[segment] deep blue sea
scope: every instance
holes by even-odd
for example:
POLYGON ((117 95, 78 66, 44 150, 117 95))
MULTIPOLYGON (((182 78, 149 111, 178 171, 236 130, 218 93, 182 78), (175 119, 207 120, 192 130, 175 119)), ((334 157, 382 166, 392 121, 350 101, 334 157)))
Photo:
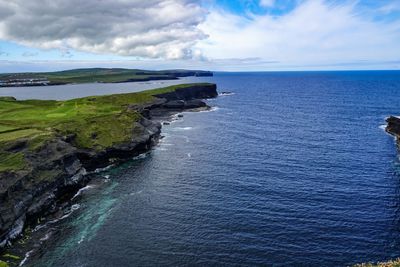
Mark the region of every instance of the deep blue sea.
POLYGON ((35 249, 25 264, 35 266, 97 266, 346 266, 360 262, 388 260, 400 256, 400 167, 394 139, 383 131, 386 116, 400 114, 400 72, 304 72, 250 73, 217 73, 215 77, 200 79, 217 83, 219 91, 232 91, 232 95, 219 97, 207 102, 214 107, 211 112, 185 113, 183 118, 163 127, 164 138, 154 150, 123 165, 97 174, 91 184, 77 196, 70 216, 47 227, 45 239, 53 240, 35 249))

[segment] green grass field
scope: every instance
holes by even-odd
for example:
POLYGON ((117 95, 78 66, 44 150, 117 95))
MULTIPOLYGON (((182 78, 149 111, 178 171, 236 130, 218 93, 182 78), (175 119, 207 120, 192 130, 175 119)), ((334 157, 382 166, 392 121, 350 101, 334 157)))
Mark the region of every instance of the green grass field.
POLYGON ((0 98, 0 171, 14 171, 23 169, 26 165, 23 155, 11 149, 17 143, 22 141, 27 143, 29 149, 33 151, 55 136, 66 136, 70 134, 76 134, 75 143, 76 147, 101 150, 112 145, 129 141, 134 131, 134 123, 141 117, 135 110, 128 109, 128 105, 150 103, 156 94, 174 91, 178 88, 185 88, 194 84, 186 84, 134 93, 90 97, 61 101, 33 100, 17 101, 11 98, 0 98))

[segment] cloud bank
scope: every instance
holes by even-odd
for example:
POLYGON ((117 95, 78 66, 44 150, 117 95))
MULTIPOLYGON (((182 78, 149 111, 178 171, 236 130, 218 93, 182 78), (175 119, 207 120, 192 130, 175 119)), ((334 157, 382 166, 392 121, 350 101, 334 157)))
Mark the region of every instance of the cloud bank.
POLYGON ((108 66, 107 62, 114 60, 120 64, 124 61, 133 68, 199 68, 215 70, 307 70, 330 69, 400 69, 400 5, 398 0, 372 1, 344 0, 236 0, 229 1, 205 0, 67 0, 0 0, 0 56, 6 60, 23 61, 48 60, 58 67, 57 61, 86 62, 91 60, 98 62, 99 66, 108 66), (15 50, 15 43, 26 45, 15 50), (28 51, 30 48, 40 48, 45 50, 28 51), (2 46, 1 39, 9 42, 2 46))
POLYGON ((73 50, 95 53, 152 58, 162 58, 173 59, 190 58, 198 55, 197 51, 192 50, 193 45, 198 41, 207 37, 196 26, 204 20, 205 12, 196 0, 115 0, 111 1, 101 0, 28 0, 0 0, 0 39, 11 41, 31 47, 46 49, 60 49, 64 51, 73 50))
MULTIPOLYGON (((209 35, 208 39, 201 42, 198 46, 208 58, 259 58, 269 62, 280 62, 275 64, 259 64, 257 68, 295 68, 311 66, 316 67, 321 66, 325 69, 346 62, 361 66, 370 63, 396 61, 400 61, 400 19, 380 20, 366 13, 357 5, 357 1, 340 1, 309 0, 301 2, 289 12, 281 15, 274 15, 268 12, 262 15, 252 14, 245 16, 236 15, 217 8, 211 11, 205 22, 200 25, 200 29, 209 35)), ((373 15, 383 15, 390 11, 388 7, 381 10, 374 10, 373 15)), ((260 5, 268 6, 278 3, 268 0, 261 0, 260 5)), ((231 68, 240 69, 240 62, 231 68)))

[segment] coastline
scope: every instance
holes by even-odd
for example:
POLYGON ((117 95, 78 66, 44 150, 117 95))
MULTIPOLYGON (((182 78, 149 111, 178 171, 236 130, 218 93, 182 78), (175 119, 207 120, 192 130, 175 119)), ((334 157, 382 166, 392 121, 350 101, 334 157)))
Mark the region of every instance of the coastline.
POLYGON ((97 83, 119 83, 140 82, 144 82, 160 80, 179 80, 179 78, 188 77, 206 77, 213 76, 213 72, 197 70, 171 70, 157 71, 137 70, 117 68, 90 68, 86 69, 77 69, 55 72, 20 73, 0 73, 0 88, 5 87, 32 87, 49 86, 74 84, 97 83))
POLYGON ((386 132, 394 136, 396 140, 397 147, 399 147, 400 143, 400 118, 399 118, 395 116, 389 116, 386 120, 387 123, 385 129, 386 132))
MULTIPOLYGON (((33 155, 26 155, 38 164, 29 172, 20 171, 14 172, 0 172, 1 179, 15 180, 16 184, 1 183, 0 197, 5 205, 2 205, 0 234, 1 238, 0 243, 3 248, 19 236, 27 226, 35 225, 40 218, 57 213, 61 204, 69 201, 81 189, 85 187, 90 180, 89 174, 97 169, 106 167, 111 164, 117 165, 134 157, 149 151, 159 140, 162 126, 160 122, 182 111, 197 111, 209 108, 201 99, 217 97, 216 84, 202 84, 182 86, 168 92, 156 93, 153 100, 144 104, 132 104, 127 106, 127 110, 137 112, 140 116, 135 123, 130 142, 111 145, 101 150, 83 149, 75 146, 74 141, 76 137, 72 134, 57 137, 49 141, 33 155), (42 181, 28 185, 39 176, 42 181)), ((23 145, 17 143, 13 150, 23 149, 23 145)))
MULTIPOLYGON (((156 77, 140 78, 135 78, 122 81, 112 82, 107 82, 97 81, 94 83, 109 84, 127 83, 134 82, 145 82, 152 81, 167 80, 165 81, 174 80, 178 80, 181 78, 179 77, 160 77, 154 76, 156 77)), ((68 85, 92 83, 94 82, 90 82, 78 83, 73 82, 67 83, 69 82, 48 82, 50 83, 40 84, 26 84, 6 85, 0 85, 0 88, 4 88, 23 87, 42 87, 51 86, 68 85)))

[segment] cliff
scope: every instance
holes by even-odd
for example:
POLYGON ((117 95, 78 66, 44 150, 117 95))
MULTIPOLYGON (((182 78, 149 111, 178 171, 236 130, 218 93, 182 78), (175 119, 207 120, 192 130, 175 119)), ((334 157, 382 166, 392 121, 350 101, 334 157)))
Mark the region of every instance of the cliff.
POLYGON ((83 98, 66 101, 41 101, 37 100, 17 101, 12 98, 0 98, 0 247, 4 247, 11 240, 17 237, 27 224, 33 224, 39 217, 58 212, 60 199, 72 194, 88 182, 87 173, 96 169, 120 162, 149 150, 157 141, 160 135, 161 125, 156 116, 164 116, 187 109, 208 107, 201 99, 217 97, 216 84, 189 84, 158 89, 137 93, 83 98))
POLYGON ((385 129, 386 131, 396 137, 396 140, 399 147, 400 143, 400 118, 393 116, 391 116, 386 119, 387 125, 385 129))

